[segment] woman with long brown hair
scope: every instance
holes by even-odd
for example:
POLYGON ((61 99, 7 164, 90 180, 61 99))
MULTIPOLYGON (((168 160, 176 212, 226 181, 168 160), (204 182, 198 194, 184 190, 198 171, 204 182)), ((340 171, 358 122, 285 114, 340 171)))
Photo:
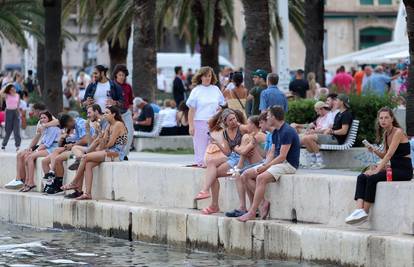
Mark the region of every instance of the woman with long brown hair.
POLYGON ((365 221, 367 219, 369 210, 375 200, 376 188, 378 182, 387 181, 387 173, 386 169, 389 162, 391 162, 392 178, 393 181, 408 181, 412 179, 413 175, 413 169, 410 154, 410 143, 405 133, 398 123, 391 109, 385 106, 378 111, 377 120, 377 142, 382 139, 384 150, 380 151, 371 145, 367 145, 369 150, 382 159, 379 164, 359 175, 357 179, 355 198, 357 202, 357 209, 349 216, 344 220, 349 224, 353 224, 365 221))
POLYGON ((93 172, 93 168, 105 161, 122 161, 124 158, 124 148, 127 143, 128 131, 122 119, 121 113, 117 107, 113 106, 110 106, 106 108, 104 115, 109 124, 107 127, 103 136, 96 138, 89 149, 91 152, 82 157, 78 170, 73 181, 70 183, 61 187, 62 190, 68 190, 75 189, 81 195, 75 199, 82 200, 92 199, 91 190, 92 190, 93 172), (86 191, 82 194, 81 189, 82 191, 83 180, 84 176, 86 181, 85 186, 86 191))

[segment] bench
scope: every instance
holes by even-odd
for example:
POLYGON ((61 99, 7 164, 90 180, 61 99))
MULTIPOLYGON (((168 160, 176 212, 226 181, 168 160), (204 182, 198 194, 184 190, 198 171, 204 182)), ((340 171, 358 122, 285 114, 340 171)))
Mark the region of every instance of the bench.
POLYGON ((353 120, 352 125, 351 123, 351 128, 343 145, 337 145, 323 144, 320 146, 320 150, 326 150, 341 151, 350 149, 354 144, 356 140, 357 135, 359 126, 359 120, 353 120))
POLYGON ((162 124, 164 119, 164 115, 162 114, 156 113, 158 114, 154 114, 154 121, 153 128, 151 132, 135 131, 134 132, 134 137, 158 137, 160 133, 162 128, 162 124))

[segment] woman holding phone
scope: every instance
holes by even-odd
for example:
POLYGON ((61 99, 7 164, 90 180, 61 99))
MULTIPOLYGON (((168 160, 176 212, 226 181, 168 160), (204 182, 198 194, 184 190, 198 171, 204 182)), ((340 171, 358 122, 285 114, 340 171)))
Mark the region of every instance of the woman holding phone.
POLYGON ((411 162, 409 140, 397 121, 391 109, 385 106, 378 111, 377 120, 377 141, 383 140, 384 151, 378 150, 368 143, 364 142, 368 149, 382 159, 379 164, 359 175, 357 179, 355 198, 357 202, 357 208, 346 218, 345 222, 349 224, 354 224, 363 222, 367 219, 370 208, 375 200, 377 182, 387 181, 387 173, 386 169, 389 162, 391 162, 392 181, 408 181, 412 179, 413 175, 413 168, 411 162))

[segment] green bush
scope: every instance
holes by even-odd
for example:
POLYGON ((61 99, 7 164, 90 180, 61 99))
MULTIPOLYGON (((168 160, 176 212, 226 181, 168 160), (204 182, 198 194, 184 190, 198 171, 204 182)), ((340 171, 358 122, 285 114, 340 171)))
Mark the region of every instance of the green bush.
POLYGON ((27 125, 31 126, 36 125, 37 125, 37 124, 39 120, 39 118, 35 117, 31 117, 27 119, 27 125))
MULTIPOLYGON (((356 146, 361 146, 361 141, 366 139, 373 144, 375 141, 375 123, 378 110, 382 107, 387 106, 393 108, 396 106, 391 100, 391 96, 383 96, 369 95, 363 96, 351 95, 350 100, 351 110, 354 118, 359 120, 360 122, 357 139, 356 146)), ((303 100, 297 100, 289 102, 289 109, 285 119, 289 122, 304 123, 310 122, 315 119, 316 115, 313 107, 315 100, 305 99, 303 100)))

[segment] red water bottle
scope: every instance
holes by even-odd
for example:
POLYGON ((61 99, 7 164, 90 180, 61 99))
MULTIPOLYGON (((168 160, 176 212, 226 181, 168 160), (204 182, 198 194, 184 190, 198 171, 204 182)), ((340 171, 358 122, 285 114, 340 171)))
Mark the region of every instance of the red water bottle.
POLYGON ((392 182, 392 169, 390 165, 387 165, 386 170, 386 176, 387 182, 392 182))

